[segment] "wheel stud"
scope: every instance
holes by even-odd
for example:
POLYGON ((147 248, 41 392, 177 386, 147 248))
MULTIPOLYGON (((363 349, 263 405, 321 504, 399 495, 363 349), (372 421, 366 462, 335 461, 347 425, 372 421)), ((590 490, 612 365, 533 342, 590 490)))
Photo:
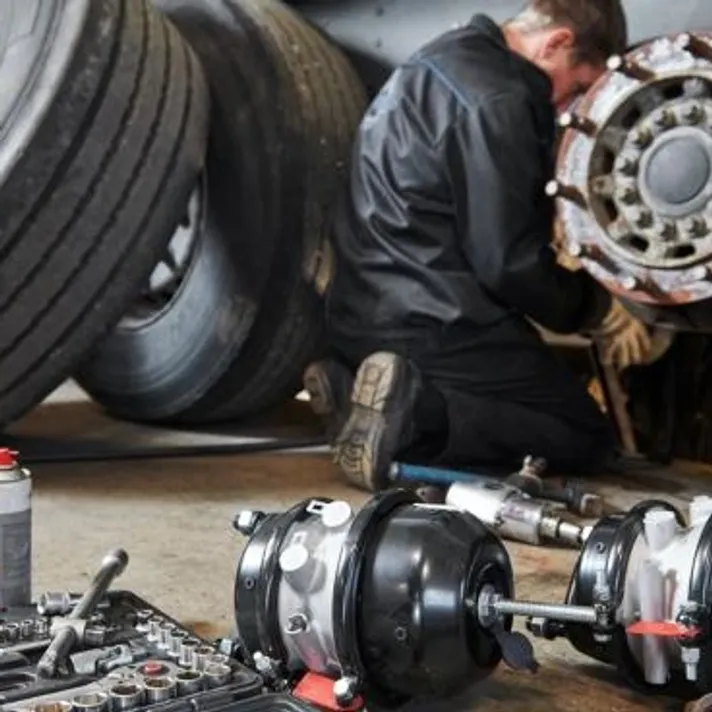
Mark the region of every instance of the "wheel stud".
POLYGON ((649 69, 643 67, 638 63, 619 55, 612 55, 607 62, 607 67, 609 71, 617 72, 623 74, 629 78, 644 82, 647 82, 655 79, 655 72, 649 69))

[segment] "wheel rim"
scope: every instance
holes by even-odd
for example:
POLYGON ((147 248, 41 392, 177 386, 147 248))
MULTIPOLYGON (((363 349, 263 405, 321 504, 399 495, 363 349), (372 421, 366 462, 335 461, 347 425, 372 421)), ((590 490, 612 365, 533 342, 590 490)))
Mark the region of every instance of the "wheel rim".
POLYGON ((177 297, 194 261, 200 236, 203 213, 204 187, 201 181, 196 187, 190 197, 186 207, 185 215, 175 230, 161 258, 151 273, 144 288, 122 320, 122 326, 126 327, 139 328, 154 320, 169 308, 177 297))

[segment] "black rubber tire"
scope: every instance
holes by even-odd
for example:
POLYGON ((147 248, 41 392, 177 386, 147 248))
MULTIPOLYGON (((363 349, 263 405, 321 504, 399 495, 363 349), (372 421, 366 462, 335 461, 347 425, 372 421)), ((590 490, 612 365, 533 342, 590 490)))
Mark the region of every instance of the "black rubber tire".
MULTIPOLYGON (((203 168, 209 99, 197 61, 176 30, 143 0, 16 0, 0 9, 0 27, 10 7, 11 30, 0 37, 0 97, 17 62, 10 40, 18 39, 16 20, 31 28, 26 12, 51 15, 51 24, 39 23, 37 34, 25 39, 32 70, 25 74, 23 95, 12 103, 12 122, 6 127, 0 147, 0 425, 9 424, 45 397, 74 370, 85 354, 119 318, 156 263, 182 214, 190 191, 203 168)), ((7 101, 0 98, 0 119, 6 112, 7 101)))
POLYGON ((322 306, 315 285, 315 267, 329 240, 331 214, 349 159, 355 131, 365 108, 365 91, 342 53, 280 1, 272 0, 161 0, 157 3, 186 38, 200 58, 213 89, 213 119, 208 157, 206 219, 192 265, 173 301, 153 319, 140 325, 126 318, 95 351, 77 376, 81 385, 112 413, 132 419, 178 422, 208 422, 248 416, 284 401, 300 389, 301 372, 317 348, 322 332, 322 306))

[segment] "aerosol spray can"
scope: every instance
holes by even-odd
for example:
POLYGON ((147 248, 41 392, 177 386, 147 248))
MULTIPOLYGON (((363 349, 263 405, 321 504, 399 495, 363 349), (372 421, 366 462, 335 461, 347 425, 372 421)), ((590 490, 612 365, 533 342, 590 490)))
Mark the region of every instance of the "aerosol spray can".
POLYGON ((17 453, 8 449, 0 448, 0 607, 21 606, 31 605, 31 477, 29 471, 20 467, 16 459, 17 453))

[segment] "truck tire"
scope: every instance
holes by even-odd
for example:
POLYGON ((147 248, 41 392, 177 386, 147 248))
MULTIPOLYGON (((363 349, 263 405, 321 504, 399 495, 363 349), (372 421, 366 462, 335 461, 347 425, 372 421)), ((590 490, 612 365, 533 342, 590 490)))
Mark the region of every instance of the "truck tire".
POLYGON ((200 58, 212 87, 212 124, 203 203, 204 216, 191 261, 171 299, 156 314, 140 323, 126 317, 94 351, 76 377, 82 386, 111 413, 135 420, 174 422, 211 422, 252 415, 292 396, 299 389, 302 370, 318 346, 322 322, 322 306, 316 285, 320 257, 328 251, 331 212, 348 164, 353 138, 365 106, 364 89, 341 52, 278 0, 158 0, 158 5, 178 28, 200 58))
POLYGON ((133 295, 139 290, 165 246, 202 167, 206 141, 208 99, 197 61, 176 30, 143 0, 4 0, 0 14, 0 311, 0 425, 7 425, 29 410, 71 374, 91 346, 118 320, 133 295), (21 85, 17 80, 17 68, 24 68, 21 85))

